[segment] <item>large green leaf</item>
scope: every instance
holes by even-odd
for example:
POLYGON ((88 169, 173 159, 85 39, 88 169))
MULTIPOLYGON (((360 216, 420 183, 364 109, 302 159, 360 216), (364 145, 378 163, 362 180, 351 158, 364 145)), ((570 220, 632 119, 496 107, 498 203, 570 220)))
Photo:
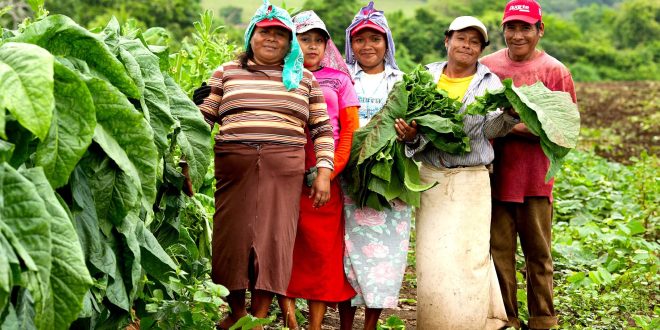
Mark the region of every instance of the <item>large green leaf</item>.
POLYGON ((97 125, 95 130, 94 139, 114 162, 136 182, 140 182, 143 206, 149 211, 155 200, 156 192, 156 182, 157 166, 159 158, 153 139, 153 131, 140 112, 136 110, 126 97, 113 86, 103 80, 92 78, 87 81, 87 85, 93 97, 96 110, 97 125))
POLYGON ((128 71, 136 82, 144 83, 144 91, 141 103, 146 116, 154 132, 154 139, 159 151, 164 152, 169 146, 167 140, 168 136, 171 132, 176 122, 171 113, 168 94, 168 90, 165 84, 163 75, 160 70, 159 61, 158 57, 152 53, 137 39, 130 40, 126 39, 119 40, 120 57, 125 64, 132 64, 128 71), (139 72, 132 67, 135 63, 139 64, 139 72))
POLYGON ((181 149, 182 154, 188 163, 190 170, 190 175, 195 191, 202 184, 213 154, 212 146, 209 137, 211 134, 210 126, 205 122, 201 113, 195 105, 185 94, 182 90, 171 77, 166 76, 165 81, 170 99, 170 107, 173 115, 180 122, 180 128, 177 132, 176 137, 176 141, 181 149))
POLYGON ((389 141, 396 138, 396 132, 394 128, 394 120, 398 118, 405 118, 405 112, 408 106, 408 95, 405 89, 405 84, 399 81, 390 92, 387 102, 383 109, 375 115, 365 127, 358 129, 368 132, 364 138, 363 144, 359 154, 358 164, 362 163, 367 158, 371 157, 381 149, 386 146, 389 141))
POLYGON ((139 283, 142 276, 141 255, 141 248, 137 238, 136 229, 140 220, 138 216, 134 214, 130 214, 125 217, 120 225, 116 227, 121 239, 118 241, 118 245, 121 245, 121 264, 123 264, 123 275, 125 282, 129 289, 127 290, 130 301, 132 301, 138 295, 139 283))
POLYGON ((563 92, 551 91, 540 82, 538 82, 530 86, 511 87, 516 93, 522 102, 530 109, 536 112, 537 119, 540 123, 543 131, 546 135, 548 139, 557 145, 566 148, 575 148, 577 144, 580 128, 580 117, 577 106, 572 100, 570 94, 563 92))
POLYGON ((72 209, 76 230, 81 247, 90 270, 95 269, 105 274, 110 274, 114 272, 117 263, 114 253, 106 243, 102 235, 99 231, 99 225, 92 192, 89 186, 88 179, 85 174, 83 168, 79 165, 72 174, 71 179, 71 192, 73 199, 73 204, 72 209))
POLYGON ((35 319, 37 316, 37 312, 35 309, 35 301, 28 290, 24 288, 18 289, 17 298, 17 302, 15 310, 16 317, 15 321, 17 326, 13 327, 8 327, 8 329, 23 329, 30 330, 42 328, 39 324, 35 324, 35 319))
POLYGON ((43 48, 33 45, 23 43, 7 42, 0 47, 0 137, 6 138, 5 131, 5 108, 26 128, 42 140, 46 138, 51 122, 54 103, 53 56, 43 48))
POLYGON ((150 123, 154 133, 154 139, 158 148, 159 152, 163 153, 168 147, 167 137, 171 132, 176 123, 170 112, 169 101, 163 75, 160 69, 160 59, 148 49, 141 39, 129 38, 121 36, 121 26, 114 16, 103 30, 105 42, 125 66, 127 72, 137 85, 141 93, 140 104, 145 116, 150 123))
POLYGON ((55 104, 54 119, 51 124, 47 138, 38 146, 36 156, 36 164, 43 167, 52 186, 58 188, 66 184, 72 171, 91 143, 96 123, 95 109, 92 97, 84 81, 73 71, 58 62, 54 62, 55 72, 55 104))
POLYGON ((463 134, 456 133, 463 130, 463 127, 451 119, 430 114, 426 114, 413 118, 417 124, 420 132, 428 138, 435 148, 449 153, 456 154, 469 151, 469 138, 465 136, 461 138, 454 138, 463 134))
POLYGON ((52 304, 45 307, 54 318, 54 323, 49 324, 48 328, 59 329, 65 329, 74 321, 81 310, 83 297, 93 282, 86 267, 84 258, 76 232, 68 213, 63 209, 47 179, 42 168, 37 167, 19 172, 35 185, 38 194, 44 200, 46 208, 51 217, 50 223, 52 250, 52 264, 50 278, 50 282, 52 293, 52 304))
POLYGON ((5 232, 11 233, 7 227, 3 224, 0 224, 0 315, 9 301, 9 296, 14 285, 13 277, 14 277, 12 266, 15 267, 19 264, 19 259, 11 245, 5 236, 5 232))
POLYGON ((511 106, 517 111, 521 120, 532 133, 539 136, 542 149, 550 161, 550 167, 545 178, 548 182, 560 169, 564 158, 577 143, 579 133, 580 119, 577 105, 573 103, 571 97, 566 92, 550 91, 540 81, 531 86, 514 87, 511 79, 505 79, 503 83, 503 88, 488 92, 471 105, 467 112, 477 109, 492 109, 495 105, 506 108, 511 106))
POLYGON ((8 162, 11 160, 15 147, 15 145, 6 141, 2 140, 0 140, 0 162, 8 162))
MULTIPOLYGON (((38 194, 35 185, 6 163, 1 163, 0 168, 0 222, 14 234, 16 240, 10 240, 19 257, 23 254, 20 249, 25 250, 36 267, 36 277, 26 283, 35 301, 35 308, 38 320, 46 322, 49 320, 43 318, 46 311, 46 305, 50 295, 50 282, 52 258, 51 252, 52 248, 50 228, 50 217, 43 200, 38 194)), ((28 269, 28 273, 34 271, 28 269)))
POLYGON ((139 209, 139 194, 140 188, 139 183, 134 181, 123 171, 117 166, 115 162, 106 155, 97 145, 93 145, 82 161, 80 165, 86 176, 94 200, 99 227, 106 237, 110 236, 113 228, 120 225, 125 217, 130 211, 137 212, 139 209))
POLYGON ((35 44, 45 48, 55 55, 72 57, 84 60, 93 72, 109 81, 126 95, 136 99, 141 98, 137 87, 133 81, 127 74, 122 64, 110 51, 98 35, 94 34, 82 27, 66 16, 60 15, 53 15, 31 24, 21 33, 11 40, 35 44))
POLYGON ((1 106, 0 107, 0 138, 2 138, 6 139, 7 137, 5 131, 6 124, 6 120, 5 107, 1 106))
MULTIPOLYGON (((119 262, 118 262, 113 265, 115 268, 112 273, 109 274, 108 284, 106 292, 106 297, 111 303, 127 312, 131 309, 131 302, 123 277, 121 266, 119 262)), ((109 245, 112 250, 117 250, 116 241, 111 240, 109 245)))
POLYGON ((22 327, 19 320, 14 307, 12 304, 9 304, 6 310, 3 310, 3 313, 7 313, 4 315, 4 319, 0 319, 0 330, 26 329, 22 327))
POLYGON ((170 257, 163 249, 152 233, 145 227, 143 221, 137 222, 136 229, 137 238, 141 248, 142 265, 148 274, 162 281, 168 281, 169 276, 173 275, 177 268, 176 265, 170 257))
POLYGON ((108 283, 105 294, 111 303, 127 311, 129 310, 130 306, 128 295, 125 288, 120 266, 114 251, 116 247, 113 236, 106 237, 99 232, 99 226, 92 193, 88 183, 88 179, 85 174, 83 169, 79 165, 74 171, 71 178, 73 180, 71 185, 75 208, 73 209, 77 233, 87 260, 90 264, 108 277, 108 283))

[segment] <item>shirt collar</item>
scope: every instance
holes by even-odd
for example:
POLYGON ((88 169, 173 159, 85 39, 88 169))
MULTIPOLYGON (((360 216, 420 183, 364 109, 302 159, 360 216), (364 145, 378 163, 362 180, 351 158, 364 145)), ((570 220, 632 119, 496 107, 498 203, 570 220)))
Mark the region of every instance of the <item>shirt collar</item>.
MULTIPOLYGON (((434 81, 438 81, 443 71, 447 64, 447 60, 443 62, 436 62, 428 64, 424 67, 433 75, 434 81)), ((482 80, 486 75, 491 74, 490 70, 484 65, 477 61, 477 70, 474 76, 473 80, 478 81, 482 80)))
MULTIPOLYGON (((348 64, 350 73, 351 73, 352 77, 357 78, 362 75, 364 71, 358 63, 357 61, 353 64, 348 64)), ((385 76, 389 78, 389 77, 398 75, 403 73, 401 71, 394 68, 386 62, 385 65, 385 76)))

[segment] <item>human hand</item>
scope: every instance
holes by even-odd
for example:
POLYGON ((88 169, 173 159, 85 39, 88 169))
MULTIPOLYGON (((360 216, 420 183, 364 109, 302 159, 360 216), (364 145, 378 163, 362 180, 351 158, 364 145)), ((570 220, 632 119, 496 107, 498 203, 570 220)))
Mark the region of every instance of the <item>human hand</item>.
POLYGON ((417 123, 413 120, 409 126, 402 118, 396 118, 395 121, 395 129, 397 133, 397 140, 407 142, 413 141, 417 135, 417 123))
POLYGON ((204 99, 210 95, 211 91, 211 86, 207 85, 207 83, 202 81, 202 85, 196 89, 195 90, 193 94, 193 102, 197 105, 199 105, 203 103, 204 99))
POLYGON ((517 113, 513 107, 509 107, 504 109, 503 112, 514 118, 519 118, 519 114, 517 113))
POLYGON ((531 132, 524 123, 517 123, 512 129, 510 133, 511 134, 515 135, 528 140, 533 141, 540 141, 540 138, 536 135, 531 132))
POLYGON ((317 176, 314 181, 311 188, 309 198, 312 198, 314 200, 313 205, 314 208, 319 208, 326 204, 330 197, 330 177, 332 172, 329 168, 319 167, 317 170, 317 176))

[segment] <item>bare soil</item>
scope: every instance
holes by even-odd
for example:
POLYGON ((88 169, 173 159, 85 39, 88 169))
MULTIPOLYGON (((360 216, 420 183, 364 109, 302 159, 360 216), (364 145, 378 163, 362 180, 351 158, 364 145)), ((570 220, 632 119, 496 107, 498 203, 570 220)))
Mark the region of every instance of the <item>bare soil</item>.
POLYGON ((643 81, 639 82, 615 82, 581 83, 577 84, 576 89, 582 125, 581 136, 581 148, 592 148, 601 156, 619 162, 628 163, 631 157, 637 157, 643 151, 658 156, 660 149, 660 82, 654 81, 643 81))

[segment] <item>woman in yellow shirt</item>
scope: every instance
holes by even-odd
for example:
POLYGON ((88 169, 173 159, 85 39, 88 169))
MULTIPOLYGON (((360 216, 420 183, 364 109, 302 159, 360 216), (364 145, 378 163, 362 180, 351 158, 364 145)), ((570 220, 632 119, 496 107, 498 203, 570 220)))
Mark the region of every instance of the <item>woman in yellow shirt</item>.
MULTIPOLYGON (((455 155, 435 149, 422 134, 417 134, 414 123, 408 125, 401 120, 397 120, 396 127, 399 139, 406 141, 406 155, 421 162, 420 176, 424 182, 439 182, 437 186, 421 194, 421 205, 416 215, 418 296, 417 325, 419 329, 496 329, 504 325, 507 319, 494 267, 489 252, 491 208, 491 200, 489 176, 486 166, 493 161, 494 153, 489 139, 507 134, 518 121, 508 113, 497 110, 486 115, 466 115, 463 120, 465 131, 470 139, 470 153, 455 155)), ((487 29, 478 19, 468 16, 455 18, 446 32, 447 61, 430 64, 426 66, 438 83, 438 88, 446 91, 450 97, 461 101, 464 105, 460 111, 465 111, 465 107, 488 90, 501 87, 500 79, 477 60, 488 43, 487 29)))

